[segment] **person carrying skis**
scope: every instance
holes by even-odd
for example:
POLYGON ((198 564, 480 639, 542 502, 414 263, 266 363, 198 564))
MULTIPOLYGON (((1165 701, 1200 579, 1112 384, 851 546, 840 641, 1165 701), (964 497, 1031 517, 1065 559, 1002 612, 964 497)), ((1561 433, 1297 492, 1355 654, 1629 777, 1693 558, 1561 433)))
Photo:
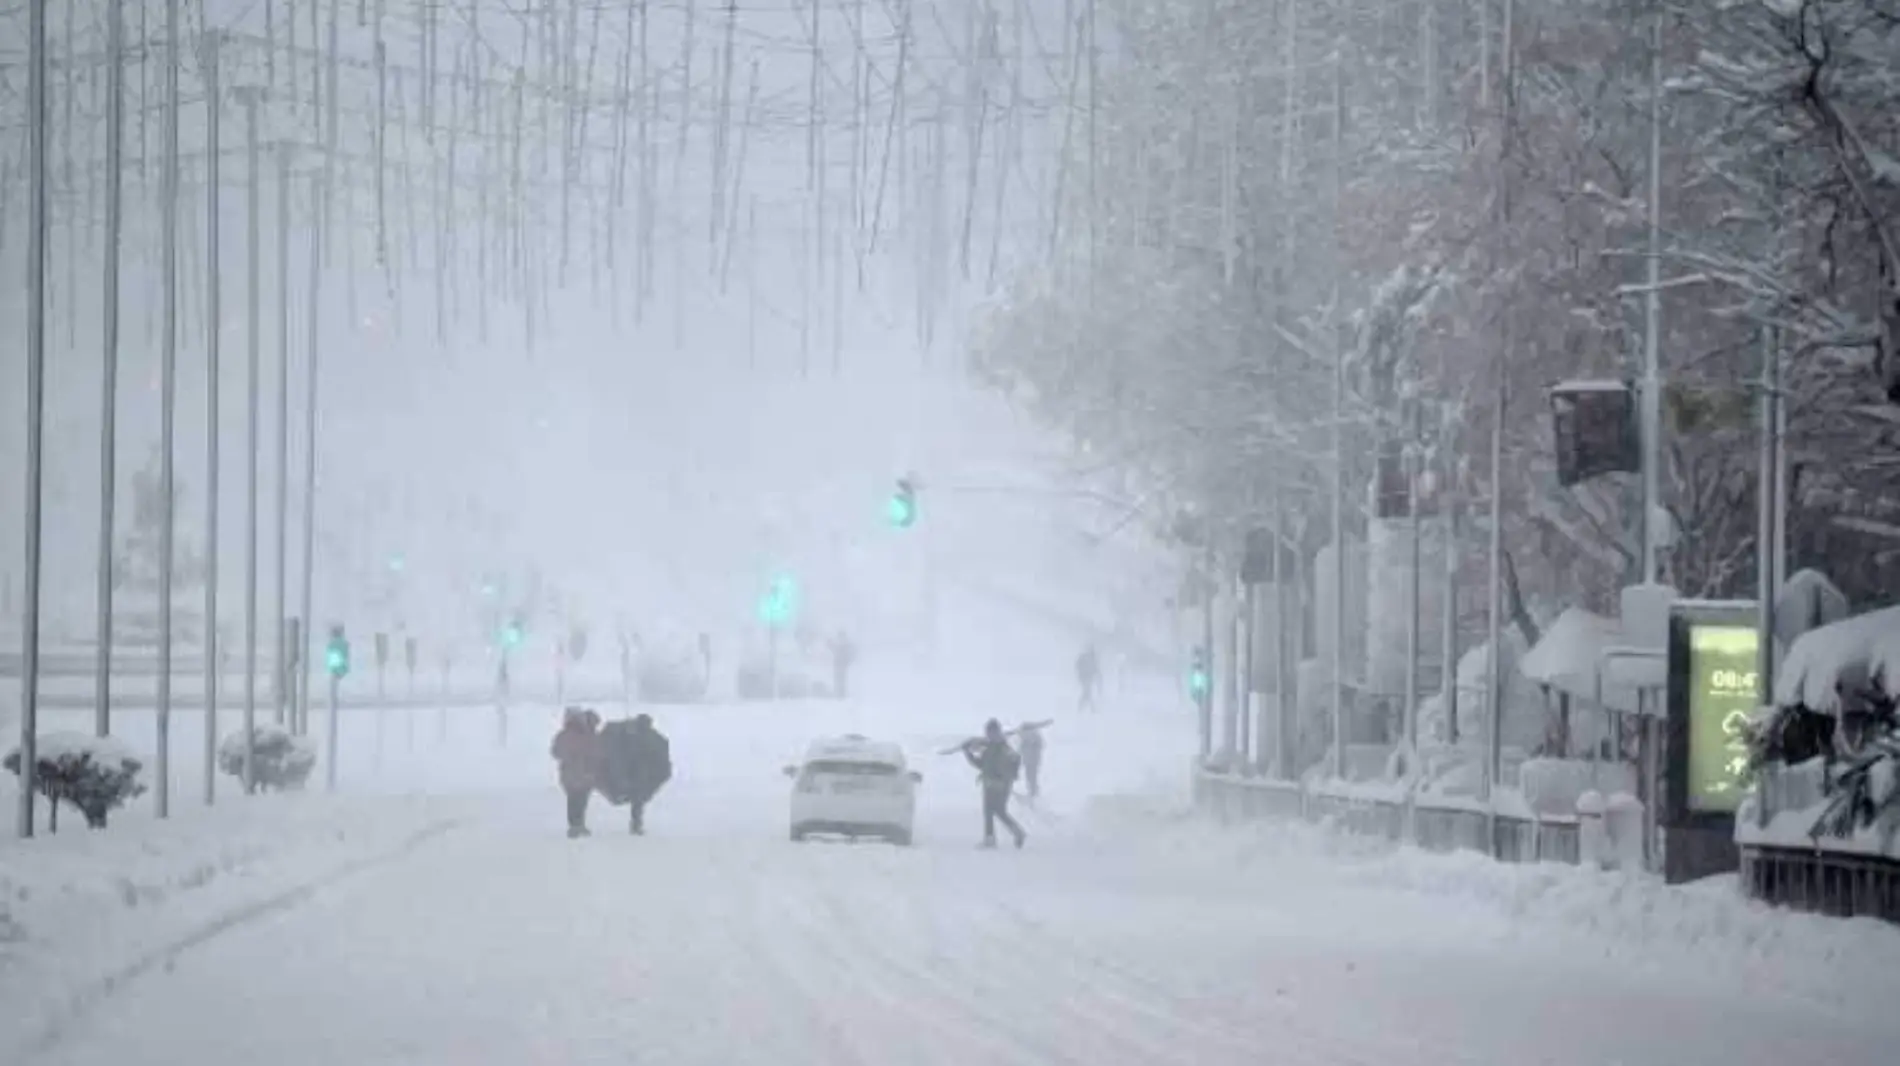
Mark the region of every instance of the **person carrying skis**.
POLYGON ((671 777, 670 745, 666 737, 655 729, 650 714, 642 713, 630 720, 611 723, 601 732, 607 766, 606 777, 610 801, 628 803, 630 807, 630 831, 636 835, 644 835, 644 809, 653 797, 671 777))
POLYGON ((963 753, 972 767, 978 771, 983 797, 984 834, 982 848, 996 847, 995 826, 999 820, 1012 832, 1016 848, 1022 848, 1027 834, 1009 813, 1008 806, 1020 766, 1020 758, 1010 746, 998 721, 992 718, 986 723, 984 738, 968 740, 963 746, 963 753))
POLYGON ((590 795, 597 782, 600 752, 600 739, 595 730, 599 716, 577 707, 570 707, 565 710, 562 726, 551 742, 550 754, 557 762, 560 783, 565 796, 569 839, 590 835, 586 825, 586 811, 590 795))
POLYGON ((1044 738, 1040 726, 1034 723, 1025 722, 1019 728, 1019 750, 1028 797, 1032 799, 1039 798, 1039 774, 1044 748, 1044 738))
POLYGON ((1092 710, 1096 708, 1096 692, 1099 686, 1101 674, 1100 662, 1094 645, 1090 642, 1078 656, 1075 665, 1075 670, 1079 688, 1078 710, 1092 710))

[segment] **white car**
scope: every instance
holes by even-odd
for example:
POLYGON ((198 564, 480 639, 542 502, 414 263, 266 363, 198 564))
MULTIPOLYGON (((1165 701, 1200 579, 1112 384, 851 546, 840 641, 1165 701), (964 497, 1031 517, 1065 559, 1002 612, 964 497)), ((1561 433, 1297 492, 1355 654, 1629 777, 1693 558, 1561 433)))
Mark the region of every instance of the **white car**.
POLYGON ((790 837, 800 843, 810 835, 827 835, 857 838, 879 838, 903 847, 912 843, 916 793, 922 774, 908 770, 904 753, 900 746, 851 734, 812 743, 800 765, 784 767, 786 776, 795 780, 790 802, 790 837))

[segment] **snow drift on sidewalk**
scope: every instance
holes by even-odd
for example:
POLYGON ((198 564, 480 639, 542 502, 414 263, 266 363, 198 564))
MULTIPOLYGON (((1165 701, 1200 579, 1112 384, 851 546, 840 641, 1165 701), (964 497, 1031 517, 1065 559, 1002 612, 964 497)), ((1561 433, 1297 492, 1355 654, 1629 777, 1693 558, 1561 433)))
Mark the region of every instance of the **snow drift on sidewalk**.
POLYGON ((179 809, 169 821, 132 820, 104 831, 73 830, 27 840, 0 840, 0 1001, 7 1004, 8 1025, 0 1037, 0 1049, 30 1038, 89 987, 244 908, 317 881, 361 859, 392 851, 422 830, 451 817, 445 803, 384 797, 347 799, 306 795, 260 795, 247 800, 229 799, 215 809, 179 809))
MULTIPOLYGON (((1556 952, 1569 957, 1606 960, 1623 969, 1666 975, 1671 981, 1700 983, 1719 978, 1845 1011, 1890 1011, 1893 976, 1900 972, 1900 930, 1869 919, 1842 920, 1772 908, 1743 897, 1732 875, 1676 887, 1651 877, 1552 864, 1505 864, 1475 853, 1434 854, 1313 824, 1274 820, 1222 827, 1194 813, 1178 798, 1157 796, 1120 796, 1097 799, 1088 812, 1089 830, 1148 849, 1154 865, 1235 882, 1266 906, 1288 892, 1337 891, 1341 906, 1350 906, 1350 892, 1391 890, 1459 905, 1440 912, 1469 927, 1460 934, 1505 952, 1556 952)), ((1363 919, 1377 931, 1382 915, 1373 909, 1363 919)))

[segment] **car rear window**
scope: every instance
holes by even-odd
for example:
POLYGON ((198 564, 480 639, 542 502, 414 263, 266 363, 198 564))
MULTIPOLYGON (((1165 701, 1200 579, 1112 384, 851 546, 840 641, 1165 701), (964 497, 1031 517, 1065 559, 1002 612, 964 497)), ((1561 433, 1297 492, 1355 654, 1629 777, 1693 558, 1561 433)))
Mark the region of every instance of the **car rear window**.
POLYGON ((882 763, 833 760, 818 760, 808 764, 806 770, 808 774, 889 776, 897 775, 900 771, 897 767, 882 763))

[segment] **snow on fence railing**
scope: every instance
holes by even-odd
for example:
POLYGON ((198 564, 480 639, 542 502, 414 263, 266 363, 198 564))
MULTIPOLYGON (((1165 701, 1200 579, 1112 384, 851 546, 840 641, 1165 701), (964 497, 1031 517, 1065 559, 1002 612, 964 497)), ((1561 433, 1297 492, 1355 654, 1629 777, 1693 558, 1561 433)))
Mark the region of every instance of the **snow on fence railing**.
POLYGON ((1444 795, 1409 789, 1405 782, 1285 781, 1216 772, 1195 766, 1193 792, 1197 807, 1224 821, 1291 819, 1330 823, 1349 832, 1410 844, 1430 851, 1476 850, 1508 862, 1556 862, 1577 865, 1581 860, 1578 820, 1574 815, 1537 814, 1515 789, 1498 789, 1491 805, 1470 797, 1444 795))

